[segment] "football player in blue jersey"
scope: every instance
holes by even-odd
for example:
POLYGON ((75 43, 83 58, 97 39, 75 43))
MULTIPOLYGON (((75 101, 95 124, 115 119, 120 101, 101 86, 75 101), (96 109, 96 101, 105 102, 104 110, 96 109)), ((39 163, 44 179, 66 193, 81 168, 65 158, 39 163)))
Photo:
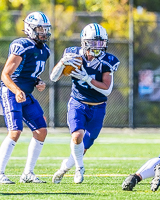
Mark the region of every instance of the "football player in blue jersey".
POLYGON ((81 47, 72 47, 66 48, 64 52, 63 57, 53 69, 50 75, 50 79, 55 82, 62 76, 62 72, 66 65, 72 65, 75 69, 75 71, 72 71, 70 75, 72 79, 72 88, 71 97, 68 104, 67 122, 72 136, 70 145, 71 151, 70 157, 62 162, 61 167, 53 176, 52 183, 59 183, 63 177, 63 175, 75 165, 76 169, 75 171, 74 182, 77 183, 83 183, 83 175, 85 171, 84 167, 83 158, 84 153, 93 145, 94 141, 98 136, 102 127, 104 118, 106 111, 106 106, 107 96, 111 93, 113 86, 113 77, 114 71, 116 71, 120 62, 115 56, 107 52, 108 38, 106 30, 100 25, 96 23, 91 23, 84 28, 81 33, 81 47), (83 60, 83 64, 80 71, 76 65, 82 65, 78 58, 77 57, 81 56, 83 60))
POLYGON ((36 162, 42 149, 45 138, 47 134, 46 123, 43 116, 43 111, 40 105, 37 100, 33 97, 32 93, 35 87, 41 92, 45 89, 45 83, 39 78, 40 74, 44 71, 45 67, 46 61, 50 55, 50 51, 47 45, 45 44, 49 39, 51 35, 50 30, 51 26, 50 22, 48 18, 44 13, 40 12, 33 12, 28 15, 24 21, 24 33, 29 37, 16 39, 10 44, 8 58, 2 72, 1 77, 1 98, 5 122, 8 130, 8 134, 2 143, 0 149, 0 183, 5 184, 13 184, 14 182, 8 179, 8 178, 5 174, 5 169, 8 161, 19 137, 23 129, 23 120, 31 130, 33 132, 33 136, 29 145, 28 150, 28 154, 26 163, 24 171, 20 178, 20 182, 25 183, 29 182, 38 183, 44 183, 44 181, 40 180, 33 172, 36 162))

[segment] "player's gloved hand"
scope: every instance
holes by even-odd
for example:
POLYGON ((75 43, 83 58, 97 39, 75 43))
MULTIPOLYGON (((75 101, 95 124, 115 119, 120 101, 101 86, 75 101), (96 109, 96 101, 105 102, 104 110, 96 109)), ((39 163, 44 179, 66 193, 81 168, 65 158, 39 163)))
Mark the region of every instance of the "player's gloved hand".
POLYGON ((79 67, 77 66, 81 66, 82 62, 83 61, 77 58, 81 56, 80 55, 73 53, 75 54, 71 53, 66 53, 64 57, 62 58, 61 59, 53 69, 50 75, 50 80, 56 82, 61 76, 64 69, 66 65, 70 65, 74 67, 76 69, 79 67))
POLYGON ((67 54, 59 61, 63 64, 61 65, 64 65, 65 68, 65 65, 70 65, 74 67, 76 70, 78 68, 77 65, 80 66, 81 66, 82 62, 81 60, 76 57, 81 57, 79 55, 75 54, 74 54, 70 53, 72 54, 67 54))
POLYGON ((36 88, 39 89, 37 90, 41 92, 45 89, 46 85, 41 79, 36 86, 36 88))
POLYGON ((75 71, 72 71, 70 75, 71 76, 75 78, 79 79, 88 83, 89 82, 93 79, 87 74, 87 73, 83 66, 80 68, 83 70, 75 69, 75 71))

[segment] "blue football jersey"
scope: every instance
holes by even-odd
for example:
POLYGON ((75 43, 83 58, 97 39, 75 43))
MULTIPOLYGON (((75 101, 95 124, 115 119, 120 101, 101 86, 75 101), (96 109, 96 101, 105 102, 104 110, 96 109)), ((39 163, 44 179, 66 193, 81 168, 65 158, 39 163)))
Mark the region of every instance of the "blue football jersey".
MULTIPOLYGON (((22 57, 22 60, 20 64, 13 74, 11 76, 12 80, 17 84, 19 88, 27 94, 31 93, 34 89, 35 83, 38 76, 44 71, 45 67, 46 61, 50 55, 50 51, 48 46, 45 43, 41 49, 37 47, 35 42, 32 40, 28 38, 18 38, 20 39, 15 39, 10 45, 9 49, 9 53, 8 57, 11 54, 17 55, 22 57)), ((1 82, 2 86, 5 86, 3 82, 1 82)))
MULTIPOLYGON (((101 56, 98 57, 91 61, 86 60, 85 55, 84 57, 82 48, 78 47, 69 47, 65 49, 63 56, 68 53, 72 53, 79 54, 82 56, 83 60, 83 66, 89 75, 94 79, 98 81, 102 82, 102 74, 106 72, 112 72, 117 70, 120 63, 117 57, 109 53, 102 52, 101 56)), ((96 103, 103 102, 107 101, 107 97, 94 89, 85 82, 81 80, 75 79, 77 78, 72 77, 72 88, 71 97, 79 101, 82 101, 96 103)))

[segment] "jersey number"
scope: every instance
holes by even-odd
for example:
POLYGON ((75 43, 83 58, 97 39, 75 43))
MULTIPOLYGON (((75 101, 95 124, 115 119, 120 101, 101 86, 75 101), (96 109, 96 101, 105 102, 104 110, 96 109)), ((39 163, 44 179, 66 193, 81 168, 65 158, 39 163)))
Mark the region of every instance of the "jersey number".
POLYGON ((45 62, 43 61, 37 61, 36 63, 36 67, 35 72, 31 74, 31 77, 37 77, 44 71, 45 67, 45 62))

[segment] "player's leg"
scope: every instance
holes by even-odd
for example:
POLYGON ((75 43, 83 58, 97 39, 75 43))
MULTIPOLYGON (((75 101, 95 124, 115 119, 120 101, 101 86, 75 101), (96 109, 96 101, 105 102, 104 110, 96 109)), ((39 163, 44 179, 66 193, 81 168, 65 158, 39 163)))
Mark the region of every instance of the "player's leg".
MULTIPOLYGON (((60 183, 65 173, 69 171, 71 168, 75 166, 75 162, 73 157, 71 153, 69 157, 69 158, 64 159, 62 163, 61 162, 61 166, 59 170, 53 175, 52 182, 57 184, 60 183)), ((83 155, 86 153, 87 149, 84 149, 84 153, 83 155)))
POLYGON ((74 159, 75 163, 76 171, 75 170, 74 182, 77 183, 82 183, 83 181, 83 175, 85 171, 84 168, 83 158, 84 150, 84 146, 83 141, 84 131, 83 129, 79 129, 79 130, 73 132, 72 135, 70 146, 71 150, 71 153, 74 159))
POLYGON ((138 184, 138 182, 140 182, 142 180, 139 174, 138 175, 136 174, 130 174, 124 181, 122 184, 122 189, 128 191, 132 191, 136 184, 138 184))
MULTIPOLYGON (((75 162, 73 157, 71 153, 69 157, 69 158, 64 159, 59 170, 54 174, 52 181, 54 183, 60 183, 60 182, 62 179, 65 173, 69 171, 71 168, 75 166, 75 162)), ((87 149, 91 147, 94 141, 94 139, 92 139, 88 136, 90 136, 90 133, 87 131, 85 131, 85 135, 83 139, 84 145, 84 151, 83 155, 85 155, 85 154, 87 150, 87 149)))
MULTIPOLYGON (((88 105, 89 109, 87 112, 87 120, 85 126, 86 130, 85 131, 84 138, 83 136, 84 151, 83 155, 85 154, 88 149, 92 146, 95 140, 98 136, 100 132, 102 127, 105 114, 106 104, 104 103, 103 105, 93 106, 94 107, 88 105)), ((79 176, 79 183, 80 181, 80 174, 79 176)), ((81 174, 83 175, 83 170, 81 174)), ((76 181, 76 178, 75 179, 76 181)), ((78 181, 78 178, 77 179, 78 181)))
POLYGON ((71 149, 71 153, 69 158, 64 160, 61 165, 61 167, 53 176, 52 182, 55 183, 60 183, 65 173, 71 169, 75 164, 75 157, 77 160, 77 169, 79 164, 80 166, 82 162, 83 164, 83 156, 84 152, 83 141, 82 142, 83 136, 83 132, 85 120, 85 118, 83 110, 85 107, 83 104, 71 98, 68 104, 67 122, 70 129, 70 133, 71 133, 73 138, 72 137, 70 145, 71 149), (78 160, 76 157, 77 152, 79 152, 78 148, 80 148, 80 152, 83 151, 80 154, 80 157, 78 154, 78 160), (73 133, 77 130, 79 130, 82 129, 82 133, 78 133, 72 134, 73 133), (73 139, 78 142, 78 143, 82 143, 80 145, 78 144, 74 144, 73 139), (81 137, 81 141, 80 139, 81 137), (82 154, 82 157, 81 155, 82 154))
POLYGON ((155 167, 154 169, 155 173, 154 177, 151 183, 151 190, 154 192, 159 188, 160 184, 160 161, 155 167))
MULTIPOLYGON (((71 132, 75 130, 76 130, 77 127, 84 127, 83 121, 85 122, 85 125, 88 130, 85 131, 85 134, 83 140, 84 145, 84 149, 83 156, 87 150, 93 143, 96 138, 97 138, 102 127, 103 121, 105 114, 106 104, 104 103, 103 105, 95 106, 90 106, 82 104, 72 99, 73 100, 69 102, 69 108, 67 116, 68 126, 69 124, 70 130, 71 132), (86 114, 85 119, 86 117, 88 118, 88 122, 87 123, 86 119, 83 120, 84 116, 83 112, 84 113, 86 113, 86 114), (76 105, 76 109, 71 109, 74 107, 72 104, 73 102, 75 106, 76 105), (83 108, 83 110, 79 109, 78 111, 79 106, 83 108), (79 118, 76 116, 80 116, 79 118), (93 132, 92 133, 92 134, 89 133, 93 132), (82 111, 82 115, 81 113, 82 111)), ((71 153, 69 158, 64 160, 61 165, 61 167, 54 175, 52 181, 55 183, 60 183, 61 180, 66 172, 70 169, 75 165, 75 161, 73 157, 72 153, 71 153)), ((81 157, 80 162, 81 164, 82 159, 81 157)), ((82 175, 84 172, 84 170, 81 172, 83 172, 82 175)), ((79 174, 79 172, 76 173, 79 174)), ((72 141, 71 142, 73 145, 72 141)))
POLYGON ((35 100, 33 96, 27 96, 26 104, 23 105, 23 119, 24 121, 32 131, 33 132, 33 136, 31 140, 28 148, 28 152, 27 159, 24 171, 21 177, 20 178, 20 182, 25 183, 31 182, 36 183, 45 183, 45 181, 40 180, 34 173, 34 169, 38 158, 40 154, 47 134, 46 123, 43 116, 43 112, 37 100, 35 100))
POLYGON ((154 178, 152 179, 151 186, 151 190, 154 192, 159 188, 160 184, 160 157, 156 158, 154 158, 152 162, 153 162, 151 169, 152 173, 152 177, 154 176, 154 178), (153 169, 154 171, 154 175, 153 174, 153 169))
POLYGON ((71 152, 75 161, 76 171, 74 179, 75 184, 76 183, 81 183, 83 180, 84 166, 83 162, 84 148, 86 152, 86 150, 92 145, 94 141, 98 136, 102 127, 106 109, 106 103, 103 104, 95 106, 83 105, 85 104, 80 105, 80 109, 78 111, 77 107, 78 107, 76 103, 76 111, 75 116, 73 113, 73 119, 71 114, 69 119, 70 129, 72 132, 71 148, 71 152), (76 115, 77 120, 74 120, 74 119, 76 115), (84 133, 83 129, 84 131, 85 129, 85 135, 84 133), (77 131, 73 131, 74 130, 79 130, 77 131))
POLYGON ((84 148, 83 140, 84 134, 85 126, 87 118, 87 115, 89 111, 88 106, 71 98, 71 99, 68 104, 68 107, 67 120, 70 131, 70 132, 72 135, 71 141, 70 145, 71 153, 75 162, 75 171, 74 182, 77 183, 82 183, 84 178, 83 177, 84 171, 85 173, 83 160, 84 148))
POLYGON ((54 173, 52 180, 52 182, 56 184, 60 183, 65 173, 67 173, 75 164, 74 158, 73 157, 71 153, 69 157, 70 158, 67 158, 62 161, 60 169, 54 173))
POLYGON ((20 131, 9 131, 8 135, 7 136, 2 143, 0 149, 0 183, 3 184, 12 184, 16 183, 10 180, 9 179, 5 174, 5 169, 11 155, 16 144, 16 142, 18 138, 19 134, 20 136, 20 131), (15 139, 15 137, 17 138, 15 142, 15 140, 13 140, 13 138, 15 139))
MULTIPOLYGON (((154 177, 155 173, 155 166, 159 164, 160 164, 160 158, 153 158, 149 160, 134 174, 129 175, 124 181, 122 185, 122 189, 125 190, 127 190, 132 191, 133 189, 136 185, 137 184, 142 180, 152 177, 154 177)), ((151 189, 153 185, 154 188, 153 184, 151 187, 151 189)))
POLYGON ((98 136, 101 130, 103 125, 103 121, 105 116, 106 110, 106 103, 104 103, 104 104, 96 106, 90 107, 90 109, 94 110, 92 111, 93 115, 91 119, 91 120, 88 121, 85 126, 86 127, 85 134, 83 140, 84 146, 86 150, 90 148, 94 143, 95 140, 98 136))
POLYGON ((2 104, 5 122, 8 130, 8 134, 7 136, 2 143, 0 149, 0 183, 5 184, 11 184, 15 183, 10 180, 8 178, 5 174, 5 169, 13 150, 20 135, 23 127, 22 123, 22 119, 21 104, 17 103, 15 99, 15 94, 14 94, 5 87, 2 87, 2 94, 1 96, 2 100, 2 104))

